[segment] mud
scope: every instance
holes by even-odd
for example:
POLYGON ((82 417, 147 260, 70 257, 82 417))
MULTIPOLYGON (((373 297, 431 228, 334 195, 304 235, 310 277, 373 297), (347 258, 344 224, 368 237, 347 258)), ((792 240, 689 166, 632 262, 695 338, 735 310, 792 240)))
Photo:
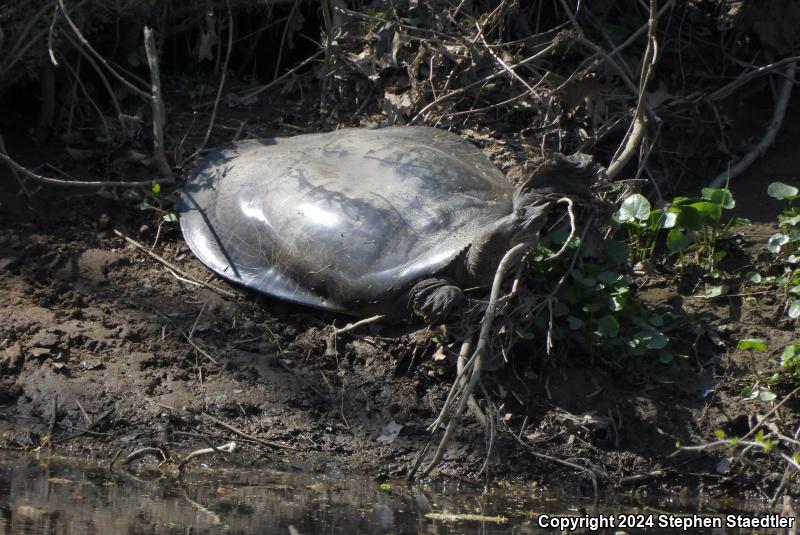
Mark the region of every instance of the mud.
MULTIPOLYGON (((440 332, 419 326, 405 328, 375 325, 332 339, 331 325, 342 326, 352 319, 291 305, 231 286, 213 276, 189 252, 176 225, 127 201, 107 199, 70 190, 45 189, 28 201, 17 194, 14 179, 2 169, 0 235, 0 427, 5 448, 51 448, 58 452, 105 458, 154 444, 175 455, 206 445, 201 436, 215 444, 237 439, 243 446, 234 461, 251 467, 282 461, 305 470, 365 472, 378 477, 406 476, 429 438, 427 428, 442 405, 454 375, 455 344, 439 350, 440 332), (193 281, 205 281, 234 294, 232 299, 184 279, 114 233, 116 229, 176 266, 193 281), (245 440, 213 420, 221 420, 252 437, 245 440), (252 438, 285 446, 271 449, 252 438)), ((674 334, 694 351, 669 377, 656 377, 599 355, 543 355, 538 343, 518 348, 508 365, 485 375, 485 386, 498 415, 498 435, 487 438, 472 418, 465 419, 446 456, 441 473, 461 478, 476 478, 488 455, 492 475, 591 489, 587 466, 606 474, 604 482, 614 485, 644 485, 681 493, 759 491, 783 473, 779 462, 767 476, 744 465, 727 474, 716 470, 726 452, 675 453, 676 446, 713 441, 716 429, 743 436, 774 404, 740 396, 756 369, 765 372, 775 366, 767 357, 734 350, 737 339, 756 336, 766 339, 773 353, 794 340, 794 332, 776 301, 764 300, 710 302, 681 289, 672 273, 637 279, 640 292, 655 308, 689 313, 699 330, 674 334)), ((743 241, 755 250, 773 230, 767 222, 747 230, 743 241)), ((787 428, 796 427, 796 401, 787 401, 782 418, 787 428)), ((777 385, 776 391, 783 396, 791 389, 777 385)))

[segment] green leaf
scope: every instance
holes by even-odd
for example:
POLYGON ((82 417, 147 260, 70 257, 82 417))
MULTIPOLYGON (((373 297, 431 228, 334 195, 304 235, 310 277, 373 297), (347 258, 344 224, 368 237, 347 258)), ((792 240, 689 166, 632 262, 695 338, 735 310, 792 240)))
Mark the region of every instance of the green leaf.
POLYGON ((776 394, 768 390, 761 390, 758 397, 761 401, 765 401, 765 402, 774 400, 777 396, 776 394))
POLYGON ((626 300, 624 296, 618 295, 614 295, 609 298, 609 309, 613 312, 617 312, 621 311, 624 307, 626 300))
POLYGON ((668 351, 661 351, 659 355, 659 360, 658 358, 659 363, 666 364, 668 364, 674 360, 674 354, 668 351))
POLYGON ((725 209, 731 209, 735 207, 735 202, 731 193, 728 189, 706 188, 702 188, 702 197, 720 206, 725 209))
POLYGON ((767 192, 770 196, 780 200, 793 200, 798 197, 799 189, 781 182, 773 182, 768 187, 767 192))
POLYGON ((619 333, 619 329, 620 327, 617 319, 610 315, 606 315, 598 319, 597 324, 597 329, 596 334, 608 338, 615 338, 619 333))
POLYGON ((601 271, 596 277, 598 281, 607 286, 614 285, 622 279, 622 275, 616 272, 608 271, 601 271))
POLYGON ((571 277, 575 280, 580 284, 589 288, 593 288, 597 285, 597 281, 592 277, 586 276, 578 269, 573 269, 570 273, 571 277))
POLYGON ((606 255, 617 264, 622 264, 627 262, 629 258, 629 249, 627 243, 617 240, 606 240, 604 243, 604 247, 606 255))
POLYGON ((724 440, 726 436, 724 430, 720 429, 716 429, 714 432, 718 440, 724 440))
POLYGON ((782 352, 781 357, 782 365, 788 361, 794 358, 797 354, 798 348, 798 344, 792 344, 785 347, 782 352))
POLYGON ((165 214, 162 217, 165 222, 174 222, 178 221, 177 214, 173 212, 169 212, 165 214))
POLYGON ((568 328, 571 330, 576 330, 582 327, 583 327, 584 324, 582 320, 574 316, 568 316, 567 319, 568 324, 568 328))
POLYGON ((649 349, 662 349, 667 346, 669 339, 660 332, 653 330, 649 330, 647 331, 642 331, 637 333, 634 337, 638 339, 649 349))
POLYGON ((771 236, 768 240, 766 247, 768 250, 776 254, 780 251, 781 247, 789 242, 789 236, 781 233, 776 233, 771 236))
POLYGON ((700 214, 702 216, 712 221, 718 221, 721 216, 722 209, 720 205, 710 202, 698 202, 690 205, 689 206, 696 209, 700 214))
POLYGON ((669 211, 665 211, 664 214, 664 219, 661 228, 665 229, 669 229, 675 227, 677 219, 677 213, 669 211))
POLYGON ((667 235, 667 241, 666 239, 667 248, 672 252, 677 253, 683 251, 688 247, 689 243, 687 236, 683 231, 677 228, 672 228, 667 235))
POLYGON ((760 274, 759 273, 754 271, 749 271, 745 276, 745 278, 749 281, 753 283, 758 283, 762 282, 762 278, 760 274))
POLYGON ((677 212, 676 225, 674 226, 690 230, 701 230, 703 226, 703 222, 702 217, 699 211, 691 205, 686 206, 672 207, 669 210, 677 212))
POLYGON ((648 219, 651 209, 650 203, 645 197, 637 193, 626 198, 623 202, 616 215, 619 220, 623 222, 638 220, 643 221, 648 219))
POLYGON ((151 187, 151 192, 152 190, 153 194, 157 195, 160 193, 161 189, 160 183, 154 182, 151 187))
POLYGON ((800 300, 794 300, 789 307, 787 312, 789 317, 792 319, 797 319, 800 315, 800 300))
POLYGON ((737 349, 744 350, 750 350, 760 352, 764 352, 767 348, 766 344, 763 339, 752 338, 750 339, 743 339, 739 341, 737 345, 737 349))

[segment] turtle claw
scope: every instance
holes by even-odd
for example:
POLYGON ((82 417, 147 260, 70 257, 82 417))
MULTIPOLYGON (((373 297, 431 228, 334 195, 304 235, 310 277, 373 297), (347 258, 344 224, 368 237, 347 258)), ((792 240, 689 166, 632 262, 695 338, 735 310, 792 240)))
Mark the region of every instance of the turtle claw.
POLYGON ((428 324, 440 323, 448 318, 453 311, 461 309, 465 299, 464 295, 461 289, 445 279, 425 279, 414 286, 410 293, 411 309, 428 324))

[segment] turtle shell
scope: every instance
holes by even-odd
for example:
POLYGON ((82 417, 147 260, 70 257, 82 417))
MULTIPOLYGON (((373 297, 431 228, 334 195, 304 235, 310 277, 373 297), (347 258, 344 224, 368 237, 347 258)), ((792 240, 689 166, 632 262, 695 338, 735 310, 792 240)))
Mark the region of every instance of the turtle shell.
POLYGON ((186 182, 182 192, 180 223, 185 239, 197 257, 219 275, 254 290, 294 302, 337 311, 358 312, 397 304, 390 301, 417 281, 444 271, 481 231, 512 211, 513 188, 481 151, 452 133, 427 127, 392 127, 377 129, 349 129, 284 138, 241 141, 207 155, 186 182))

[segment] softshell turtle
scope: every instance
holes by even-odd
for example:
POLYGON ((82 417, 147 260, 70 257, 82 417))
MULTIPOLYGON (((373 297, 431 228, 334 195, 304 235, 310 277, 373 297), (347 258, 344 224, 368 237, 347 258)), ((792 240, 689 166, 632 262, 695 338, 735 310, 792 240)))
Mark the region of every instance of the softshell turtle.
MULTIPOLYGON (((504 251, 523 238, 536 235, 545 220, 550 203, 531 204, 538 196, 516 190, 479 149, 449 132, 427 127, 395 127, 376 129, 350 129, 285 138, 240 141, 209 154, 186 181, 182 194, 180 223, 186 241, 200 260, 221 276, 249 288, 290 301, 350 314, 388 313, 395 317, 408 314, 408 305, 428 322, 443 319, 464 300, 461 288, 488 284, 504 251)), ((585 167, 583 160, 572 166, 585 167)))

